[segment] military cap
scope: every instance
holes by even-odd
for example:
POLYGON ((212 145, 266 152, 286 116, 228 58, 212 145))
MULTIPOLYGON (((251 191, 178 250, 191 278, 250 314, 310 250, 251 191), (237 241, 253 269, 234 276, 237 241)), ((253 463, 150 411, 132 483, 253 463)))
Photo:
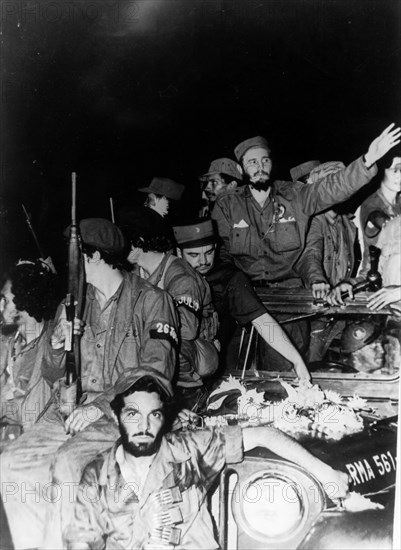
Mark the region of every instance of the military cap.
POLYGON ((123 235, 119 228, 109 220, 101 218, 88 218, 80 221, 79 226, 82 240, 85 244, 90 245, 109 253, 121 253, 125 247, 125 240, 123 235))
POLYGON ((185 186, 178 183, 171 179, 158 177, 154 177, 148 187, 138 189, 140 192, 157 194, 173 200, 180 200, 184 191, 185 186))
POLYGON ((241 180, 242 176, 239 165, 231 159, 227 158, 219 158, 212 161, 209 167, 208 172, 200 176, 200 180, 205 180, 209 177, 216 174, 223 174, 230 177, 234 178, 237 180, 241 180))
MULTIPOLYGON (((172 385, 169 379, 162 373, 150 366, 146 365, 133 369, 129 375, 119 378, 121 379, 115 383, 115 392, 116 398, 119 394, 123 393, 132 387, 136 382, 145 377, 150 377, 168 397, 173 397, 173 392, 172 385)), ((112 401, 111 405, 113 408, 114 401, 112 401)))
POLYGON ((311 160, 313 161, 308 161, 294 167, 290 169, 290 173, 292 181, 297 181, 301 178, 306 176, 310 173, 312 169, 320 165, 321 164, 319 160, 311 160))
POLYGON ((192 248, 209 245, 210 244, 216 243, 217 239, 212 220, 208 219, 207 220, 201 219, 187 225, 174 226, 173 229, 175 238, 179 248, 192 248))
POLYGON ((255 136, 244 141, 240 143, 235 147, 234 152, 237 159, 240 162, 243 156, 250 148, 257 147, 261 147, 267 149, 270 153, 270 148, 267 141, 264 137, 260 136, 255 136))

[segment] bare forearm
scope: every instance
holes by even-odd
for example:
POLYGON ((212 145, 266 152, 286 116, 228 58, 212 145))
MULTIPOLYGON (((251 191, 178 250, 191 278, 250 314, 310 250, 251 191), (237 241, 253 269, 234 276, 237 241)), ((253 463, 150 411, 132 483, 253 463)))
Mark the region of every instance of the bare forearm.
POLYGON ((260 336, 274 349, 293 364, 298 377, 303 378, 308 378, 310 377, 306 366, 301 356, 279 324, 270 314, 267 312, 257 318, 252 322, 260 336))
POLYGON ((295 440, 279 430, 272 427, 256 427, 254 428, 243 428, 243 435, 244 451, 250 450, 256 447, 263 447, 268 449, 276 454, 301 466, 312 472, 319 478, 326 479, 329 474, 333 471, 331 467, 327 465, 310 453, 295 440))

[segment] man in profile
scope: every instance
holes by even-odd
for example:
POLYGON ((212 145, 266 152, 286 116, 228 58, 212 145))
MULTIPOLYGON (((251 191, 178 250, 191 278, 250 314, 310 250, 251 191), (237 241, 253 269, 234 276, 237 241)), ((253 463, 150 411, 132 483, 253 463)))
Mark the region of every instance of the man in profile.
MULTIPOLYGON (((203 276, 210 285, 214 302, 219 316, 220 326, 217 337, 221 345, 221 354, 223 362, 229 350, 228 346, 238 325, 244 328, 251 324, 263 340, 291 363, 299 379, 310 381, 310 376, 307 368, 302 358, 286 334, 277 322, 268 312, 255 292, 249 279, 241 270, 231 263, 223 263, 216 259, 217 236, 211 219, 198 219, 187 225, 175 226, 173 228, 178 247, 177 254, 203 276)), ((275 370, 274 362, 269 369, 275 370)), ((229 359, 226 366, 230 365, 229 359)))

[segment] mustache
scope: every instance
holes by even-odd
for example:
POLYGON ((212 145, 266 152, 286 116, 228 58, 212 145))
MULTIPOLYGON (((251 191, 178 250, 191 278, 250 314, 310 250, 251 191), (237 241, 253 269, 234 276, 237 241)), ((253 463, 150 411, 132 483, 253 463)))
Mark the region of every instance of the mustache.
POLYGON ((138 432, 132 435, 134 436, 131 437, 142 436, 146 436, 150 437, 154 439, 156 437, 152 433, 146 430, 147 431, 138 432))

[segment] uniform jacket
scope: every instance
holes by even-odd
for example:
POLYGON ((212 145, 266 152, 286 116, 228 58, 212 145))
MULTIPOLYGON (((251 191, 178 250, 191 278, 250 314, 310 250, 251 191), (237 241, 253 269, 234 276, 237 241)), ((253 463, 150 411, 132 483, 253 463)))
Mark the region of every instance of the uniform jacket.
POLYGON ((100 456, 86 468, 80 486, 75 508, 74 520, 65 533, 66 542, 86 542, 91 549, 130 550, 153 548, 180 549, 184 550, 197 549, 212 550, 218 548, 213 533, 213 528, 206 502, 206 495, 212 483, 227 462, 240 462, 243 458, 241 429, 237 426, 228 426, 224 429, 208 429, 192 432, 179 432, 167 434, 162 440, 161 446, 152 464, 139 497, 137 487, 132 483, 125 482, 116 459, 116 449, 119 443, 110 451, 100 456), (92 488, 88 499, 88 487, 92 488))
POLYGON ((114 397, 116 383, 127 378, 132 370, 140 367, 154 369, 163 374, 171 381, 175 372, 178 323, 177 315, 172 300, 169 295, 136 275, 124 273, 122 284, 113 298, 117 302, 109 321, 105 338, 101 371, 97 369, 89 369, 84 357, 89 357, 98 343, 96 319, 91 322, 95 300, 95 288, 88 284, 83 319, 86 323, 84 333, 81 339, 81 372, 83 396, 87 403, 92 402, 106 414, 110 415, 109 403, 114 397))
POLYGON ((330 223, 323 212, 313 218, 307 235, 305 251, 298 265, 298 269, 302 276, 304 282, 308 288, 315 282, 328 282, 332 287, 352 277, 355 267, 355 255, 356 227, 349 215, 337 215, 334 228, 330 223))
POLYGON ((311 216, 347 199, 361 187, 370 181, 377 171, 375 166, 367 169, 361 157, 342 170, 329 175, 315 184, 305 185, 299 182, 274 181, 272 185, 270 195, 262 208, 252 195, 248 185, 237 188, 218 197, 211 216, 217 221, 219 234, 222 240, 221 257, 232 261, 253 280, 263 280, 267 282, 279 282, 294 278, 300 278, 296 268, 296 264, 304 249, 309 220, 311 216))
POLYGON ((188 386, 201 385, 201 378, 199 374, 198 361, 200 357, 197 351, 198 340, 204 340, 202 347, 206 349, 206 361, 210 364, 215 364, 216 368, 218 363, 218 353, 213 343, 218 327, 217 316, 212 300, 210 288, 205 279, 200 275, 185 261, 175 256, 171 253, 167 253, 157 268, 147 280, 154 285, 167 291, 174 301, 179 315, 180 350, 179 355, 179 363, 180 367, 178 379, 178 384, 188 386))
POLYGON ((227 262, 223 263, 219 262, 212 267, 205 277, 209 284, 212 291, 213 300, 216 306, 220 321, 219 330, 217 337, 222 345, 224 351, 236 328, 237 324, 243 327, 265 313, 266 309, 255 292, 249 279, 241 270, 231 263, 227 262))
POLYGON ((53 383, 63 375, 64 369, 60 356, 53 354, 50 344, 50 338, 54 324, 50 321, 46 321, 40 335, 30 343, 19 349, 18 332, 6 337, 1 336, 1 353, 0 376, 1 400, 1 415, 21 424, 25 430, 35 422, 50 398, 53 383))

